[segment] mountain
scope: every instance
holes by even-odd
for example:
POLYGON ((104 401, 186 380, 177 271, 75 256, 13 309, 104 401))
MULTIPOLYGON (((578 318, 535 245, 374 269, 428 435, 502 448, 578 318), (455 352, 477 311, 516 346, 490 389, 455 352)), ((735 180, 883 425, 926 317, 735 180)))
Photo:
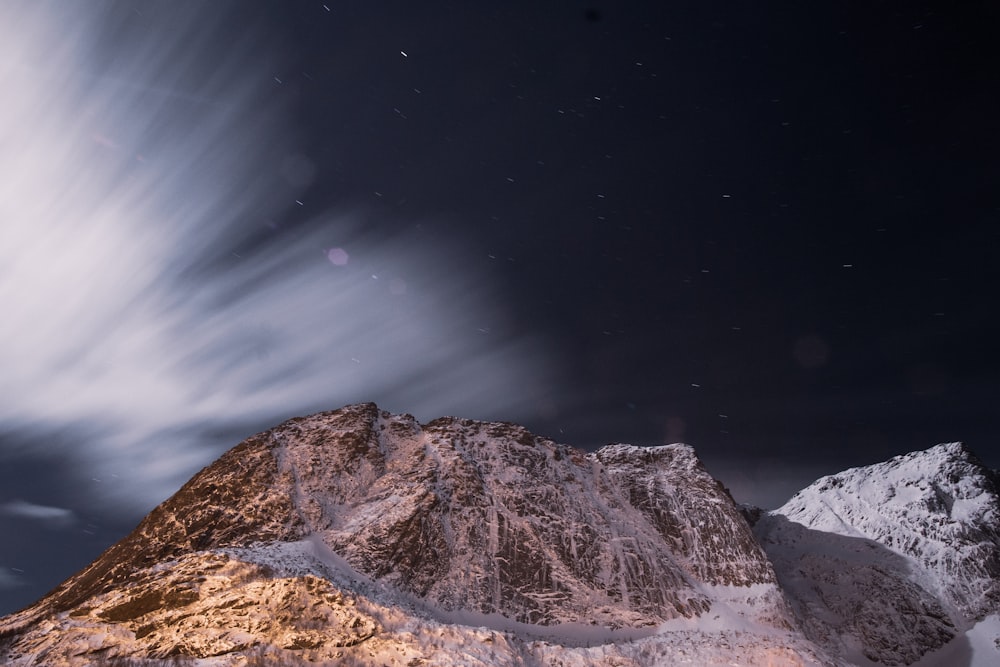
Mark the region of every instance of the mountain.
MULTIPOLYGON (((887 665, 906 665, 947 644, 967 644, 983 635, 997 652, 985 664, 1000 664, 1000 486, 996 473, 987 469, 962 443, 949 443, 894 458, 889 461, 821 478, 757 522, 755 528, 809 637, 832 651, 862 663, 867 659, 887 665)), ((962 664, 951 657, 941 664, 962 664)))
POLYGON ((831 663, 800 634, 769 562, 726 490, 704 470, 690 446, 676 445, 651 448, 611 445, 591 455, 534 435, 516 425, 443 418, 421 426, 409 415, 392 415, 366 404, 293 420, 248 439, 218 459, 147 516, 132 533, 32 607, 0 621, 0 636, 6 636, 7 664, 83 665, 124 656, 164 660, 180 656, 202 659, 201 665, 238 665, 255 652, 339 664, 584 664, 588 665, 669 664, 684 656, 698 664, 726 664, 733 652, 790 665, 831 663))
POLYGON ((0 661, 13 667, 45 666, 196 664, 200 667, 275 665, 609 666, 692 665, 893 665, 935 659, 963 667, 1000 656, 997 616, 997 479, 960 446, 947 445, 819 480, 775 512, 743 512, 687 445, 645 447, 611 444, 591 454, 536 436, 518 425, 443 418, 425 424, 363 404, 289 421, 248 439, 204 469, 144 519, 133 532, 33 606, 0 620, 0 661))

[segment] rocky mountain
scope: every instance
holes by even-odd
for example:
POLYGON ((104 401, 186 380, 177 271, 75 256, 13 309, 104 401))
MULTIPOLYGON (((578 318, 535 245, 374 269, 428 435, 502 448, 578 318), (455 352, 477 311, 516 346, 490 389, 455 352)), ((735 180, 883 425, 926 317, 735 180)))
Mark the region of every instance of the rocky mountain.
POLYGON ((808 637, 833 651, 862 663, 867 659, 886 665, 907 665, 945 645, 968 642, 983 635, 987 649, 997 649, 988 664, 1000 664, 1000 485, 996 473, 985 468, 963 444, 950 443, 822 478, 794 496, 783 507, 762 517, 755 526, 808 637))
POLYGON ((888 462, 894 473, 861 469, 818 481, 775 513, 758 513, 755 528, 686 444, 646 448, 612 444, 591 454, 536 436, 516 425, 444 418, 426 424, 364 404, 293 420, 246 440, 206 468, 144 519, 131 534, 33 606, 0 620, 0 662, 14 667, 45 666, 197 664, 202 667, 270 664, 591 666, 694 665, 793 665, 906 664, 937 651, 953 651, 959 639, 986 640, 996 600, 996 481, 962 448, 913 455, 941 459, 940 464, 888 462), (910 467, 925 475, 910 484, 910 467), (879 502, 878 515, 863 503, 879 502))

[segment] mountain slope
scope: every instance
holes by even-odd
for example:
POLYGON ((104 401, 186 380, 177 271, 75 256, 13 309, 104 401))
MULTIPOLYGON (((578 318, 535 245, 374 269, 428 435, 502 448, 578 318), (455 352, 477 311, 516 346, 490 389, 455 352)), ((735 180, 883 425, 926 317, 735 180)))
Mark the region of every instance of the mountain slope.
POLYGON ((962 443, 949 443, 894 458, 888 461, 823 478, 797 494, 777 512, 802 525, 827 532, 870 539, 914 560, 927 576, 924 581, 967 618, 977 619, 1000 608, 1000 490, 994 473, 984 467, 962 443))
MULTIPOLYGON (((797 494, 782 507, 761 518, 754 528, 768 553, 809 637, 822 645, 858 661, 865 658, 889 665, 908 664, 948 643, 962 640, 964 630, 1000 610, 1000 500, 996 474, 985 468, 963 444, 950 443, 822 478, 797 494)), ((1000 647, 993 659, 1000 660, 1000 647)))
POLYGON ((834 663, 793 630, 794 621, 770 563, 724 488, 705 471, 689 446, 646 448, 614 445, 590 455, 533 435, 516 425, 443 418, 422 426, 408 415, 391 415, 365 404, 289 421, 242 443, 196 476, 139 524, 135 531, 33 607, 0 621, 12 664, 79 665, 103 656, 196 657, 215 665, 239 664, 255 651, 277 651, 292 659, 364 664, 623 664, 727 664, 738 654, 790 665, 834 663))

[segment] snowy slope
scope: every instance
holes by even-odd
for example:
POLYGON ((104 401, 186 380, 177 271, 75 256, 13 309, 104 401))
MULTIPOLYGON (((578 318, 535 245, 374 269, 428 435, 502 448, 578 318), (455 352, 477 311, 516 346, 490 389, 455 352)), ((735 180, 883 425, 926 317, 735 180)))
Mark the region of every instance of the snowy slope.
POLYGON ((103 656, 143 656, 143 665, 171 665, 171 655, 198 656, 189 661, 202 667, 234 667, 248 664, 295 665, 349 665, 468 667, 502 666, 606 667, 770 665, 792 667, 838 664, 793 633, 775 631, 753 632, 740 626, 699 629, 694 625, 665 632, 626 633, 583 625, 540 626, 513 622, 500 616, 449 613, 433 609, 369 582, 371 597, 340 587, 336 582, 364 578, 340 565, 327 566, 308 540, 258 552, 256 557, 272 561, 272 567, 248 563, 219 552, 201 552, 136 574, 128 589, 98 595, 82 608, 43 621, 18 641, 3 663, 11 667, 75 667, 93 664, 103 656), (333 580, 309 574, 289 575, 282 567, 325 570, 333 580))
POLYGON ((615 445, 590 455, 533 435, 516 425, 443 418, 422 426, 408 415, 390 415, 367 403, 290 421, 242 443, 199 474, 140 523, 134 532, 33 607, 0 621, 0 643, 5 641, 9 665, 83 665, 104 654, 161 659, 188 655, 206 665, 241 665, 255 653, 272 652, 286 661, 306 659, 323 664, 476 665, 839 664, 799 633, 772 566, 729 496, 685 445, 645 448, 615 445))
POLYGON ((873 540, 900 554, 910 557, 920 569, 914 575, 968 618, 977 619, 1000 608, 1000 496, 995 478, 962 443, 949 443, 894 458, 884 463, 853 469, 821 479, 795 496, 776 512, 790 520, 816 530, 873 540))
POLYGON ((961 443, 949 443, 819 479, 777 510, 761 518, 754 528, 768 554, 809 638, 860 664, 872 659, 886 665, 910 664, 926 655, 921 665, 937 664, 933 655, 946 656, 940 664, 969 664, 963 661, 953 662, 956 652, 976 637, 977 659, 983 665, 1000 664, 1000 633, 994 640, 986 636, 993 627, 986 617, 1000 609, 1000 501, 995 474, 984 467, 961 443))

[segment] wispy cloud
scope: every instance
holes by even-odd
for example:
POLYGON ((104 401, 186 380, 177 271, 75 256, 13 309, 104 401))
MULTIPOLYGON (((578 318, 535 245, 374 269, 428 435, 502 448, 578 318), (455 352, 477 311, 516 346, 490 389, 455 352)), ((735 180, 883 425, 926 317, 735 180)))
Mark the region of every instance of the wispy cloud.
POLYGON ((81 428, 85 441, 72 451, 87 476, 119 475, 103 494, 148 503, 163 498, 206 459, 207 432, 368 399, 427 418, 443 414, 516 419, 534 410, 550 390, 546 356, 537 341, 508 335, 494 325, 503 300, 462 246, 418 231, 389 237, 369 231, 363 210, 319 213, 311 223, 284 230, 280 222, 311 175, 309 159, 296 149, 275 82, 253 37, 217 45, 226 17, 200 3, 151 16, 87 3, 4 3, 0 8, 0 147, 0 303, 5 323, 0 332, 0 427, 34 429, 81 428), (104 44, 109 24, 124 36, 117 51, 104 44))
POLYGON ((75 515, 73 511, 68 509, 37 504, 17 499, 0 504, 0 514, 12 517, 37 521, 58 525, 65 525, 75 521, 75 515))
POLYGON ((26 585, 26 582, 16 574, 7 568, 0 566, 0 590, 5 589, 9 589, 21 587, 26 585))

